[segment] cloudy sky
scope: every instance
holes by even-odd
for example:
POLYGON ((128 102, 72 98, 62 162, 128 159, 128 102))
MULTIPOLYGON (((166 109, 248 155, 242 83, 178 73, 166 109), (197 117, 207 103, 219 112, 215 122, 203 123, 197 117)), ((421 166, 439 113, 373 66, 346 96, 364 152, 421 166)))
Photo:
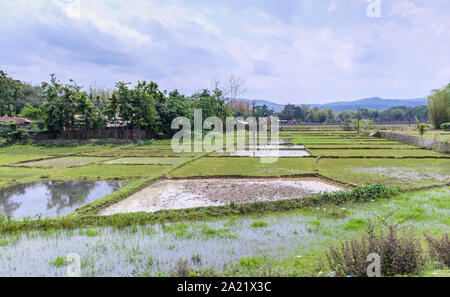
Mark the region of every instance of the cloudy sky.
POLYGON ((386 98, 414 98, 427 96, 431 89, 450 83, 450 0, 371 0, 381 2, 381 17, 368 17, 369 0, 108 0, 0 0, 0 68, 16 78, 33 83, 40 83, 54 73, 62 80, 72 78, 84 85, 95 84, 104 87, 113 87, 116 81, 154 80, 164 89, 176 89, 189 94, 199 89, 210 88, 213 80, 225 81, 232 73, 246 80, 247 92, 244 97, 270 100, 281 103, 321 103, 338 100, 347 100, 378 96, 386 98))

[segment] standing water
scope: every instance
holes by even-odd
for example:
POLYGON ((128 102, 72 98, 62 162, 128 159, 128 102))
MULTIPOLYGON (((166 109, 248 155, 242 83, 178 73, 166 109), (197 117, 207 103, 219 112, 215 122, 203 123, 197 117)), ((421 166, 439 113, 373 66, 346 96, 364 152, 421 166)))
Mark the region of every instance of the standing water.
POLYGON ((13 217, 14 219, 18 219, 28 217, 35 217, 40 214, 43 217, 57 217, 67 215, 83 205, 90 203, 98 199, 119 189, 123 186, 123 182, 107 181, 44 181, 38 182, 20 184, 0 189, 0 215, 13 217))

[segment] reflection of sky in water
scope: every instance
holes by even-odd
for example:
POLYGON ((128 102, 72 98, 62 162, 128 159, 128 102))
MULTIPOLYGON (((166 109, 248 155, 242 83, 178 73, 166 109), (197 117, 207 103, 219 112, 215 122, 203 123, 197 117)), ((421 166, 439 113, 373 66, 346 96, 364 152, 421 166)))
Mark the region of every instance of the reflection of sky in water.
POLYGON ((100 181, 46 181, 44 182, 36 182, 16 185, 6 188, 0 189, 0 214, 15 218, 34 217, 40 214, 44 217, 57 217, 66 215, 83 205, 90 203, 100 198, 121 188, 122 182, 100 181))
POLYGON ((99 234, 93 237, 80 234, 79 230, 67 231, 58 231, 47 235, 37 232, 19 235, 18 240, 0 248, 0 276, 35 276, 39 275, 54 276, 66 276, 66 267, 56 267, 50 264, 57 257, 65 257, 71 253, 79 253, 82 263, 82 276, 131 276, 146 273, 154 275, 161 273, 169 274, 180 259, 186 259, 191 267, 197 269, 213 267, 220 271, 224 269, 224 265, 230 265, 237 262, 242 258, 253 256, 266 256, 272 259, 278 259, 294 255, 320 240, 324 239, 324 235, 311 233, 307 229, 308 224, 303 217, 289 215, 278 217, 267 217, 262 219, 268 223, 268 228, 252 228, 251 226, 255 219, 249 218, 238 219, 234 222, 226 219, 213 222, 201 222, 187 223, 186 228, 165 230, 159 225, 131 227, 121 229, 107 228, 98 228, 99 234), (204 230, 217 230, 213 235, 206 234, 204 230), (202 261, 197 262, 192 259, 197 254, 202 261))
POLYGON ((285 150, 278 150, 280 151, 272 150, 261 150, 253 151, 249 150, 251 151, 238 151, 230 154, 230 155, 235 156, 239 156, 260 157, 299 157, 310 156, 310 154, 305 150, 291 150, 293 151, 285 150))

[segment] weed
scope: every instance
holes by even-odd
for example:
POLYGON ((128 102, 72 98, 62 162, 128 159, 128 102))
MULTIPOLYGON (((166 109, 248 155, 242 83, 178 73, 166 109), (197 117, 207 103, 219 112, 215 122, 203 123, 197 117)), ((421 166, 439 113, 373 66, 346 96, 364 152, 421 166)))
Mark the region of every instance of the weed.
POLYGON ((80 231, 79 233, 80 235, 84 235, 89 237, 93 237, 98 235, 99 233, 99 231, 93 230, 87 230, 85 231, 80 231))
POLYGON ((50 262, 51 265, 58 267, 66 266, 68 263, 66 259, 65 258, 65 257, 58 256, 56 259, 50 262))
POLYGON ((348 223, 345 225, 344 229, 347 230, 357 230, 362 228, 367 225, 367 220, 361 218, 357 218, 355 219, 350 219, 348 223))
POLYGON ((253 228, 264 228, 268 226, 268 224, 266 222, 262 221, 254 221, 251 226, 253 228))
POLYGON ((350 275, 359 277, 363 277, 367 276, 367 268, 369 264, 367 260, 368 255, 375 253, 379 255, 381 260, 381 273, 386 276, 403 275, 413 274, 418 272, 424 264, 423 251, 418 239, 411 234, 400 235, 397 229, 397 225, 385 225, 387 230, 380 230, 377 233, 373 224, 368 224, 366 232, 361 238, 355 238, 342 242, 339 246, 330 248, 326 255, 329 266, 338 276, 346 276, 350 275))
POLYGON ((450 243, 448 235, 448 233, 445 233, 442 238, 435 238, 429 235, 425 235, 426 241, 428 242, 429 246, 430 253, 433 258, 438 260, 444 264, 448 267, 450 267, 450 243))

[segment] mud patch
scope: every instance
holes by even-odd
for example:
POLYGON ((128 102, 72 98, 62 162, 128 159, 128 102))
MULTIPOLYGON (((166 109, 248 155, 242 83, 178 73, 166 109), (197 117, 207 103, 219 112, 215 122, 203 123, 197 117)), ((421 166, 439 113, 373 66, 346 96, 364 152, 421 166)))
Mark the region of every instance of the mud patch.
POLYGON ((341 190, 341 188, 327 183, 319 179, 298 179, 214 179, 192 180, 161 180, 146 188, 136 193, 124 200, 103 210, 100 214, 105 215, 110 215, 118 213, 143 212, 153 212, 165 209, 180 209, 200 207, 228 205, 232 202, 239 204, 301 198, 307 197, 315 193, 326 192, 331 192, 341 190))

